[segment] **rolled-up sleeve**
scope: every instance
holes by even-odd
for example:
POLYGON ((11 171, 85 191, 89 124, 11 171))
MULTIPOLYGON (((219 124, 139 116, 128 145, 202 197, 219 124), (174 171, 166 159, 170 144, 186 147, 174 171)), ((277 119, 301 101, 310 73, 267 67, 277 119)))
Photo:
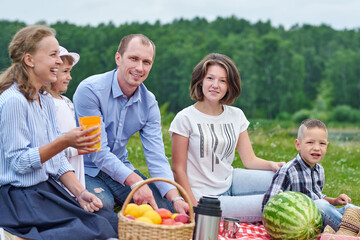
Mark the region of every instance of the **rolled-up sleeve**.
MULTIPOLYGON (((140 132, 140 135, 143 146, 144 152, 145 157, 151 177, 162 177, 173 181, 174 180, 168 159, 165 154, 162 134, 161 127, 161 116, 159 108, 156 100, 149 110, 148 120, 143 128, 140 132)), ((172 185, 164 182, 155 182, 155 183, 163 197, 170 189, 176 188, 172 185)))

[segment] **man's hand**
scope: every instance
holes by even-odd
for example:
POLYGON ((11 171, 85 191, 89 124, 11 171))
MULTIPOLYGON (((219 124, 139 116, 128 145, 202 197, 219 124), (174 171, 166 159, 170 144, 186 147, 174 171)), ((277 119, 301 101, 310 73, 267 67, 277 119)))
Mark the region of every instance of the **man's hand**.
POLYGON ((174 188, 174 189, 169 190, 165 195, 166 198, 172 203, 174 208, 177 213, 180 213, 185 214, 189 212, 189 207, 187 203, 179 197, 179 195, 177 189, 174 188))
POLYGON ((178 200, 174 202, 173 206, 176 212, 182 214, 188 214, 189 212, 189 207, 188 203, 187 203, 183 200, 178 200))
POLYGON ((153 208, 155 211, 156 209, 157 211, 158 207, 153 196, 153 194, 150 188, 146 185, 145 185, 141 187, 134 193, 133 198, 134 202, 138 205, 145 204, 150 204, 153 208))
POLYGON ((102 209, 103 205, 100 199, 93 194, 89 192, 86 189, 79 193, 79 194, 76 198, 76 199, 83 209, 89 212, 91 212, 98 211, 101 207, 102 209))
MULTIPOLYGON (((144 185, 141 187, 134 193, 133 198, 134 202, 138 205, 145 204, 150 204, 155 210, 159 208, 158 207, 154 198, 151 189, 147 186, 149 185, 144 185)), ((139 182, 143 181, 143 180, 139 175, 134 172, 132 172, 126 179, 124 183, 129 186, 133 188, 132 186, 136 186, 139 182)))

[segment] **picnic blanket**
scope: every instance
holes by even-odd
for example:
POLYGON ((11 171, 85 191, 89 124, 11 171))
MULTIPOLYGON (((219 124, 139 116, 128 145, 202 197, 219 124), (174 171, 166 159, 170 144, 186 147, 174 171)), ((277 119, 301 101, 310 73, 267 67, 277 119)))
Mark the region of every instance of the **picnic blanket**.
POLYGON ((320 240, 360 240, 360 237, 350 236, 339 235, 329 234, 322 234, 320 240))
MULTIPOLYGON (((218 240, 225 240, 244 239, 264 240, 263 239, 269 240, 272 238, 270 238, 261 222, 256 222, 258 223, 238 223, 240 224, 240 228, 237 234, 237 238, 232 238, 224 237, 219 234, 218 240)), ((223 222, 221 222, 220 225, 220 232, 222 232, 223 228, 223 222)))
MULTIPOLYGON (((224 237, 219 234, 218 239, 219 240, 234 240, 234 239, 238 240, 242 239, 243 240, 253 239, 254 240, 261 240, 265 239, 267 240, 271 240, 270 236, 267 233, 261 221, 256 223, 238 223, 240 224, 240 228, 237 234, 237 238, 232 238, 224 237)), ((319 240, 360 240, 360 237, 349 237, 347 235, 345 239, 344 237, 346 236, 337 236, 334 238, 335 235, 327 234, 320 234, 322 235, 316 239, 319 240)), ((220 233, 222 233, 223 229, 223 222, 221 222, 220 225, 220 233)))

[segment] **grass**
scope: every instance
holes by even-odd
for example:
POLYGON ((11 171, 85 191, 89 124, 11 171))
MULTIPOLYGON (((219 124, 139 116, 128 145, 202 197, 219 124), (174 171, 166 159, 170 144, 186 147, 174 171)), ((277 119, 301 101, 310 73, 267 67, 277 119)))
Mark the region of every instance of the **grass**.
MULTIPOLYGON (((333 137, 329 139, 330 143, 325 158, 320 162, 325 170, 326 179, 323 193, 330 197, 336 197, 345 192, 352 200, 353 204, 360 206, 360 194, 359 190, 360 182, 359 174, 360 158, 360 149, 358 143, 360 139, 360 127, 351 125, 340 125, 338 124, 334 125, 328 124, 329 135, 337 135, 341 136, 340 133, 351 133, 351 137, 333 137)), ((295 157, 297 153, 294 145, 297 128, 293 123, 264 120, 251 120, 251 124, 248 130, 251 141, 255 152, 257 156, 269 160, 287 162, 295 157)), ((137 169, 147 176, 149 176, 143 152, 139 135, 135 134, 130 140, 128 145, 129 159, 137 169)), ((163 135, 165 148, 165 152, 171 165, 171 140, 168 131, 169 126, 164 125, 163 128, 163 135)), ((237 153, 233 165, 235 167, 243 167, 239 156, 237 153)))

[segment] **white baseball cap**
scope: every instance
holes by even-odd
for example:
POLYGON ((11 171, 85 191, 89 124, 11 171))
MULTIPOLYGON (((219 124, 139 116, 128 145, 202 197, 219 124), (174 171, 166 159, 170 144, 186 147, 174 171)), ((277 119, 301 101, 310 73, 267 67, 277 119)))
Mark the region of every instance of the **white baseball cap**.
POLYGON ((65 55, 71 56, 74 60, 72 66, 74 66, 80 59, 80 55, 77 53, 71 52, 67 52, 69 51, 65 48, 61 46, 59 46, 59 54, 60 58, 62 56, 67 56, 65 55))

